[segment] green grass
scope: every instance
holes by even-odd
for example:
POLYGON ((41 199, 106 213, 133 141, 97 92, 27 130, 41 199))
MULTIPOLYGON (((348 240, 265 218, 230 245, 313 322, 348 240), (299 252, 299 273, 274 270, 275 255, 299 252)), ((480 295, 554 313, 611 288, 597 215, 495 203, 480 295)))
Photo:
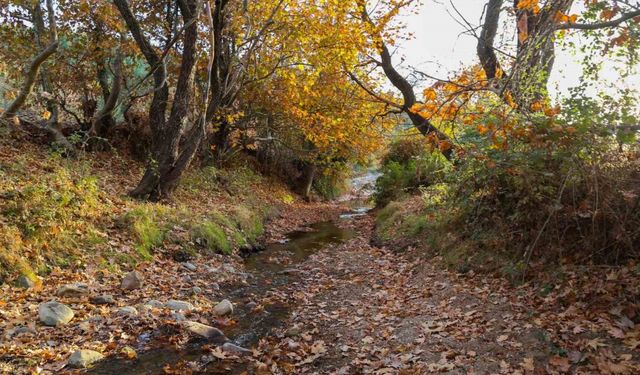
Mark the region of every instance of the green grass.
POLYGON ((226 254, 231 254, 232 250, 231 245, 222 227, 213 221, 206 221, 196 226, 192 230, 192 235, 196 242, 200 241, 210 250, 226 254))
POLYGON ((153 249, 161 245, 165 239, 168 231, 165 224, 161 222, 161 218, 165 213, 165 209, 159 205, 145 204, 130 211, 124 217, 125 221, 130 227, 135 239, 135 249, 143 260, 148 260, 152 259, 153 249))

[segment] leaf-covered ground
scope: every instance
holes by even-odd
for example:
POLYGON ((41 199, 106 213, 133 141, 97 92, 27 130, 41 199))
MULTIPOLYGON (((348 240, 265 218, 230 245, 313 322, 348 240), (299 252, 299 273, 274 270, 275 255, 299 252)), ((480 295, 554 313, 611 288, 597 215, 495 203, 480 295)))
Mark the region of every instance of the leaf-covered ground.
POLYGON ((371 219, 365 218, 351 224, 359 229, 359 236, 339 246, 320 251, 299 267, 301 280, 286 289, 286 297, 295 308, 285 328, 262 340, 247 368, 259 373, 404 374, 440 373, 463 374, 637 374, 640 370, 640 327, 637 323, 638 276, 633 269, 590 269, 558 276, 556 285, 514 287, 502 279, 473 273, 459 274, 441 269, 436 259, 432 262, 370 246, 371 219))
MULTIPOLYGON (((254 320, 264 319, 265 307, 278 303, 289 306, 289 315, 259 340, 249 355, 234 355, 214 344, 198 341, 196 354, 177 362, 154 367, 151 373, 326 374, 409 374, 440 373, 461 374, 637 374, 640 370, 640 331, 637 310, 640 283, 636 268, 584 268, 571 272, 564 270, 551 279, 556 282, 513 286, 502 278, 469 272, 462 274, 444 269, 438 259, 427 260, 411 253, 399 253, 370 245, 373 223, 369 216, 338 222, 356 230, 357 236, 341 244, 327 246, 297 265, 277 254, 267 259, 288 265, 289 284, 266 284, 263 295, 241 296, 231 301, 237 305, 253 303, 254 320)), ((127 293, 119 290, 120 275, 89 267, 82 273, 55 271, 40 288, 25 290, 7 286, 2 288, 3 339, 0 358, 5 373, 52 373, 73 371, 65 364, 76 349, 90 349, 132 364, 145 360, 145 351, 157 347, 179 348, 196 339, 181 327, 175 314, 165 308, 130 316, 118 313, 122 306, 138 306, 149 299, 189 301, 196 309, 184 313, 185 318, 218 327, 224 332, 238 323, 239 316, 218 318, 211 314, 212 306, 252 276, 244 272, 242 260, 232 257, 216 256, 194 260, 195 272, 170 259, 158 259, 139 268, 145 279, 144 288, 127 293), (37 304, 49 299, 60 285, 80 281, 90 284, 93 294, 113 294, 115 305, 93 305, 88 296, 58 298, 77 312, 73 322, 62 328, 45 327, 37 322, 37 304), (16 333, 10 330, 20 325, 30 328, 16 333)), ((336 206, 297 204, 272 221, 266 232, 272 241, 280 240, 286 231, 336 215, 336 206)))

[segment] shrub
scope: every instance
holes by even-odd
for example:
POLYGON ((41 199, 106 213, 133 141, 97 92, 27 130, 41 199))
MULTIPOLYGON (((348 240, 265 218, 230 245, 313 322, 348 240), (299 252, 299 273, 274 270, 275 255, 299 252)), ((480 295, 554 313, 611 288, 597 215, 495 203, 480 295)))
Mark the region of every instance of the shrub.
POLYGON ((425 186, 442 181, 451 167, 449 164, 439 153, 425 150, 424 146, 417 148, 414 143, 404 139, 402 142, 392 143, 391 150, 385 157, 381 170, 382 174, 376 182, 376 190, 374 194, 374 198, 378 206, 382 206, 393 200, 400 198, 406 193, 416 192, 421 186, 425 186), (403 146, 396 146, 398 143, 403 146))

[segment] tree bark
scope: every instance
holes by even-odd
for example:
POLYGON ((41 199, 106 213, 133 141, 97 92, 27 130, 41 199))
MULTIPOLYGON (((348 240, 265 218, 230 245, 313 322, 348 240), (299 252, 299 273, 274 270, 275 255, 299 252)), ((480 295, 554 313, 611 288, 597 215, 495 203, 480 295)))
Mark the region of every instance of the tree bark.
POLYGON ((167 74, 163 59, 157 54, 141 30, 137 20, 131 11, 126 0, 114 0, 132 35, 154 73, 154 94, 150 108, 149 117, 152 133, 152 157, 138 186, 130 192, 131 196, 142 199, 157 200, 170 198, 178 184, 180 177, 193 158, 203 135, 203 124, 200 122, 192 127, 181 146, 181 141, 184 135, 186 118, 192 95, 192 74, 196 60, 196 45, 198 34, 198 8, 196 0, 178 0, 178 5, 185 25, 181 63, 172 106, 168 118, 166 118, 167 103, 169 92, 166 80, 167 74))

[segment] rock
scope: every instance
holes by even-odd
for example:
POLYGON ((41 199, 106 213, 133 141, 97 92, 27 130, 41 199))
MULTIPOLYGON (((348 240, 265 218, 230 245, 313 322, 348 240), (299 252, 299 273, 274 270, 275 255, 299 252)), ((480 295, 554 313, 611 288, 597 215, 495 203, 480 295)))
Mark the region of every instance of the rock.
POLYGON ((17 286, 25 289, 29 289, 33 288, 36 284, 34 280, 32 280, 29 276, 25 275, 21 275, 21 276, 17 278, 15 282, 17 286))
POLYGON ((192 321, 183 321, 183 326, 190 332, 208 339, 219 339, 223 341, 227 341, 228 340, 222 331, 217 328, 206 325, 198 322, 192 321))
POLYGON ((98 296, 94 296, 91 300, 92 303, 96 305, 110 305, 115 304, 115 301, 112 295, 100 295, 98 296))
POLYGON ((146 301, 143 305, 151 308, 162 309, 165 307, 165 304, 157 300, 153 299, 146 301))
POLYGON ((219 284, 217 283, 213 283, 210 285, 211 289, 215 290, 219 290, 220 288, 219 284))
POLYGON ((138 315, 138 312, 136 308, 132 306, 126 306, 119 308, 117 312, 117 315, 130 316, 134 316, 138 315))
POLYGON ((251 311, 252 310, 256 308, 257 307, 257 303, 255 302, 251 301, 247 303, 246 303, 245 307, 249 310, 251 311))
POLYGON ((285 334, 286 337, 294 337, 300 335, 301 331, 301 328, 298 326, 293 326, 286 331, 285 334))
POLYGON ((187 263, 183 263, 183 267, 189 270, 190 271, 195 271, 197 270, 197 266, 190 262, 185 262, 187 263))
POLYGON ((227 315, 233 313, 233 305, 229 300, 225 299, 224 299, 216 305, 213 309, 214 314, 217 316, 222 316, 227 315))
POLYGON ((23 334, 35 334, 36 330, 32 328, 25 326, 18 326, 20 327, 16 327, 9 330, 5 333, 5 336, 10 339, 16 336, 23 334))
POLYGON ((65 305, 56 301, 52 301, 40 304, 38 309, 39 313, 39 318, 41 322, 48 326, 55 326, 67 324, 74 317, 74 313, 72 309, 65 305))
POLYGON ((103 359, 104 357, 101 353, 91 350, 79 350, 74 352, 69 359, 68 364, 70 367, 77 368, 88 368, 93 364, 103 359))
POLYGON ((195 307, 190 303, 185 301, 175 300, 170 300, 163 306, 169 309, 175 311, 190 311, 195 310, 195 307))
POLYGON ((135 271, 131 271, 126 275, 122 281, 121 285, 121 289, 128 290, 132 290, 141 288, 142 284, 142 276, 139 272, 135 271))
POLYGON ((222 346, 223 351, 233 354, 240 355, 247 355, 252 353, 252 351, 248 349, 241 347, 230 342, 225 342, 222 346))
POLYGON ((231 273, 235 273, 236 271, 236 269, 232 266, 228 264, 224 264, 222 267, 222 269, 224 272, 231 273))
POLYGON ((198 287, 199 286, 194 286, 191 290, 192 294, 201 294, 202 292, 202 288, 198 287))
POLYGON ((56 296, 67 297, 80 297, 89 294, 90 291, 88 285, 84 283, 70 283, 72 284, 67 284, 59 288, 56 292, 56 296))
POLYGON ((175 311, 171 313, 172 318, 177 322, 181 322, 186 320, 186 318, 184 314, 175 311))

